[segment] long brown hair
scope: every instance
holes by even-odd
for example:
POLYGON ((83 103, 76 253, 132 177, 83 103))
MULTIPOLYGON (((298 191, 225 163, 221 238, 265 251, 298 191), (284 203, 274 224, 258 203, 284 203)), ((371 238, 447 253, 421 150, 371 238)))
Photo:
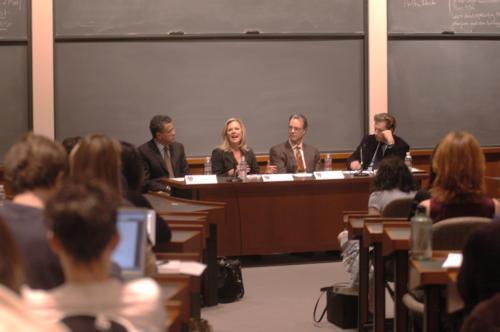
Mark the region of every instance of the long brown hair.
POLYGON ((70 174, 72 178, 83 181, 98 180, 108 185, 118 197, 121 197, 121 148, 119 142, 114 139, 102 134, 95 134, 84 137, 72 152, 70 156, 70 174))
POLYGON ((471 133, 463 131, 457 131, 448 133, 439 144, 432 161, 432 167, 436 175, 433 186, 431 191, 432 197, 441 202, 447 202, 453 200, 458 200, 472 196, 478 196, 484 194, 484 183, 485 159, 478 142, 471 133))

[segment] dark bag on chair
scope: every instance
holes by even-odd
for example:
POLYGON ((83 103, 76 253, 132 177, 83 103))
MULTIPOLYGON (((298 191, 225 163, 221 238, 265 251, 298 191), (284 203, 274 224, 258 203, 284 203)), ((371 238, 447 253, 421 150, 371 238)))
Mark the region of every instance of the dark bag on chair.
POLYGON ((224 257, 220 257, 217 261, 218 263, 218 301, 221 303, 228 303, 236 301, 240 299, 244 296, 244 289, 242 277, 241 264, 239 260, 235 259, 228 259, 224 257))
POLYGON ((313 315, 314 321, 319 323, 323 318, 326 312, 328 321, 344 329, 349 329, 357 327, 358 297, 358 293, 347 287, 343 284, 337 284, 335 285, 321 288, 321 293, 315 305, 313 315), (324 292, 326 295, 326 305, 319 319, 316 319, 316 313, 318 304, 324 292))

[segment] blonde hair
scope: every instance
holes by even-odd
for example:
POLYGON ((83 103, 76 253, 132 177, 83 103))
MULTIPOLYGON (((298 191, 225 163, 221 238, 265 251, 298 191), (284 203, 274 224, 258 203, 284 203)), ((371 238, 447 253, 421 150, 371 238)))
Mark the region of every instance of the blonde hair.
POLYGON ((219 148, 225 151, 230 151, 231 147, 227 133, 227 129, 229 125, 233 122, 238 122, 241 128, 241 140, 238 146, 239 150, 248 150, 246 142, 247 138, 246 137, 246 129, 241 119, 233 117, 234 118, 230 118, 226 121, 221 133, 222 138, 223 140, 219 148))
POLYGON ((81 141, 73 150, 70 156, 70 174, 72 178, 87 182, 91 180, 97 180, 107 184, 118 197, 121 197, 121 148, 119 142, 114 139, 102 134, 95 134, 84 137, 81 141))
POLYGON ((459 199, 465 195, 480 195, 484 194, 484 184, 485 158, 480 148, 478 141, 470 133, 463 131, 456 131, 448 134, 441 140, 433 158, 432 167, 436 175, 431 191, 432 197, 441 202, 447 202, 455 199, 459 199))
POLYGON ((391 115, 387 113, 379 113, 374 115, 374 123, 383 122, 386 124, 386 128, 389 130, 390 130, 394 131, 396 127, 396 119, 391 115))

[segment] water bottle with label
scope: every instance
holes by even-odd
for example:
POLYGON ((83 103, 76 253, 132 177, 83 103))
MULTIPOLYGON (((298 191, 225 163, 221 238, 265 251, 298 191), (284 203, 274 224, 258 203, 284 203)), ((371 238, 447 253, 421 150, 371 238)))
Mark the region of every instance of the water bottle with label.
POLYGON ((330 153, 327 153, 324 160, 324 171, 332 171, 332 159, 330 153))
POLYGON ((241 156, 241 160, 239 166, 239 178, 243 181, 247 180, 246 179, 247 171, 247 163, 244 156, 241 156))
POLYGON ((212 173, 212 168, 211 161, 210 157, 206 157, 204 165, 204 175, 211 175, 212 173))
POLYGON ((405 164, 408 168, 410 171, 411 173, 412 167, 412 157, 410 153, 410 151, 406 152, 406 155, 404 160, 405 164))
POLYGON ((414 259, 421 260, 429 260, 432 256, 432 221, 426 214, 425 207, 418 206, 415 215, 411 220, 411 254, 414 259))

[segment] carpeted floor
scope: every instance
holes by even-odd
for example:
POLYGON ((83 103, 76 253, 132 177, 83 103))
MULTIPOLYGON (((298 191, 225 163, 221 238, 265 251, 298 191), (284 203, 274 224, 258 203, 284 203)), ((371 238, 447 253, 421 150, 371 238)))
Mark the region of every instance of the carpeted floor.
MULTIPOLYGON (((215 332, 240 332, 281 331, 292 332, 327 331, 344 331, 334 325, 327 322, 325 317, 322 323, 314 324, 312 317, 313 308, 322 287, 349 280, 348 276, 343 270, 342 264, 338 262, 324 262, 305 264, 283 265, 273 262, 273 266, 253 267, 243 267, 243 274, 244 284, 246 293, 243 299, 237 302, 210 307, 202 309, 202 317, 208 320, 214 328, 215 332)), ((318 307, 323 308, 325 303, 323 299, 318 307)), ((301 258, 302 262, 307 262, 307 257, 301 258)), ((244 262, 244 266, 255 265, 244 262)))

